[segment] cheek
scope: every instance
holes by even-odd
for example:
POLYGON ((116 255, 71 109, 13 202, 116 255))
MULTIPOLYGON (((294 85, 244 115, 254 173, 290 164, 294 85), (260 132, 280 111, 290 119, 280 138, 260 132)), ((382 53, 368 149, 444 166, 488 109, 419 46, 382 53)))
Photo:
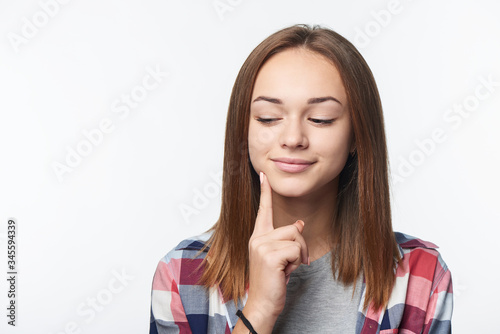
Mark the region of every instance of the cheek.
POLYGON ((268 127, 256 125, 251 123, 249 127, 248 144, 249 142, 249 150, 259 151, 263 151, 272 148, 273 144, 277 142, 277 137, 275 127, 268 127))
POLYGON ((248 151, 250 162, 255 171, 258 173, 262 170, 263 166, 263 158, 264 152, 262 152, 260 148, 253 145, 252 144, 250 140, 249 142, 248 151))
POLYGON ((269 127, 254 125, 253 127, 252 124, 249 128, 249 146, 251 142, 254 149, 259 149, 268 148, 272 146, 277 140, 277 135, 275 127, 269 127))
POLYGON ((263 168, 262 164, 263 164, 268 152, 271 150, 273 143, 275 143, 276 137, 274 133, 270 128, 250 126, 249 129, 248 143, 248 147, 249 157, 253 167, 258 172, 263 168))
POLYGON ((326 159, 332 159, 340 163, 347 160, 347 156, 349 152, 351 142, 350 141, 350 133, 341 131, 326 135, 320 138, 316 138, 316 143, 315 147, 319 148, 320 154, 326 159))

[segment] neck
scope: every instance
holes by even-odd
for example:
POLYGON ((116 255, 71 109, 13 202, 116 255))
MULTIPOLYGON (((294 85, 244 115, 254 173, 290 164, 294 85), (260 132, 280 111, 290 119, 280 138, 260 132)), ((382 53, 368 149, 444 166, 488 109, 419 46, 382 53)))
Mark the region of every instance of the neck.
POLYGON ((335 214, 338 184, 338 177, 321 189, 313 193, 300 197, 285 197, 273 192, 273 219, 274 227, 276 228, 292 224, 297 220, 304 220, 305 226, 302 234, 308 247, 310 259, 310 261, 314 261, 324 255, 331 250, 331 238, 333 218, 335 214))

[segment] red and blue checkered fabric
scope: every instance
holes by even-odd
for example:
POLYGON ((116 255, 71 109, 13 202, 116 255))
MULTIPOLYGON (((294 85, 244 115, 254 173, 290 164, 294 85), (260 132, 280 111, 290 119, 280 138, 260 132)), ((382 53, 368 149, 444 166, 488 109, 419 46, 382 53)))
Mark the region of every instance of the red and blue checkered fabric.
MULTIPOLYGON (((453 305, 451 274, 436 248, 434 244, 401 233, 395 232, 396 237, 403 261, 396 271, 396 281, 387 306, 378 312, 370 307, 364 311, 362 307, 365 291, 365 284, 363 284, 361 301, 358 310, 356 334, 369 334, 374 333, 387 334, 391 333, 408 334, 451 334, 451 320, 453 305)), ((211 235, 205 234, 184 240, 160 260, 155 273, 152 286, 150 334, 186 333, 231 333, 238 319, 236 315, 237 308, 243 309, 246 297, 235 306, 233 301, 224 301, 220 290, 216 286, 209 289, 197 284, 203 268, 197 269, 207 252, 195 256, 211 235)), ((311 324, 311 333, 315 329, 311 324)))

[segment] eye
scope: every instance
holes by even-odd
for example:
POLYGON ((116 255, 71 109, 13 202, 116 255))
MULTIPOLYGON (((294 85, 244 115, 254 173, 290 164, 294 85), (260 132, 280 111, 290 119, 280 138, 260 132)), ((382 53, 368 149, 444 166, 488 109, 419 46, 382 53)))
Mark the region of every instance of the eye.
POLYGON ((259 118, 255 119, 259 122, 260 122, 264 124, 269 124, 279 119, 277 118, 259 118))
POLYGON ((310 119, 313 123, 318 124, 329 124, 333 123, 335 119, 330 119, 326 120, 322 119, 316 119, 310 118, 309 121, 310 119))

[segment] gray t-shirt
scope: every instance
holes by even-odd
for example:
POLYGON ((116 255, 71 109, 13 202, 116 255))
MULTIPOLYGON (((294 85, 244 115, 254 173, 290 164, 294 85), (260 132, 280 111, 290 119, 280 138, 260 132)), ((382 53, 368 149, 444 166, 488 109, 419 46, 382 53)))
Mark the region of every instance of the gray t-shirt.
POLYGON ((315 261, 311 262, 310 266, 301 265, 291 274, 287 289, 286 301, 284 309, 278 318, 273 329, 273 333, 343 333, 355 333, 357 314, 361 296, 362 276, 358 278, 355 291, 353 296, 353 286, 345 286, 333 278, 331 266, 331 251, 315 261))

